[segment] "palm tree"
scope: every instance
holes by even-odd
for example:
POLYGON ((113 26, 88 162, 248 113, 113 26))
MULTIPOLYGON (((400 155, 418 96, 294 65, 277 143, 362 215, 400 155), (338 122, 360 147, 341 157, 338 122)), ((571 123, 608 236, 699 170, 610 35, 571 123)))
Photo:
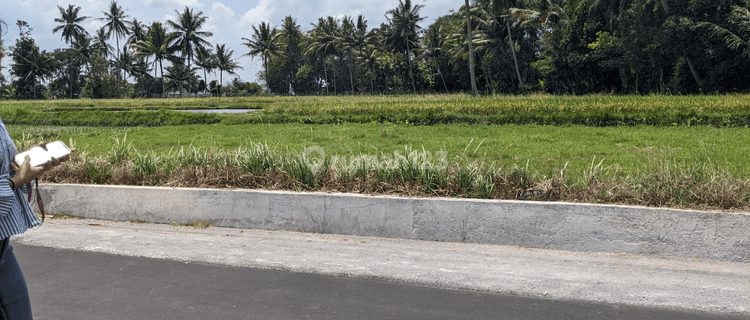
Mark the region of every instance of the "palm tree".
POLYGON ((184 85, 183 85, 186 81, 190 84, 190 80, 195 76, 195 70, 190 68, 189 68, 180 61, 175 61, 171 66, 167 67, 167 74, 164 76, 169 80, 169 87, 172 89, 178 89, 181 96, 184 85))
POLYGON ((421 27, 417 24, 426 18, 419 15, 419 11, 425 6, 421 5, 412 5, 410 0, 399 0, 399 6, 387 12, 390 29, 385 42, 393 47, 391 48, 403 50, 408 66, 408 70, 411 81, 413 92, 416 93, 416 87, 413 75, 413 70, 411 58, 412 50, 417 44, 421 27))
POLYGON ((123 50, 118 58, 114 62, 114 66, 121 70, 125 73, 125 79, 127 80, 133 68, 134 64, 133 56, 128 45, 123 46, 123 50))
POLYGON ((522 25, 532 24, 532 26, 543 30, 547 27, 552 28, 556 26, 565 28, 570 20, 569 12, 577 10, 580 5, 579 0, 530 0, 523 8, 514 8, 514 13, 521 21, 522 25))
MULTIPOLYGON (((168 21, 169 26, 175 29, 176 35, 174 39, 176 45, 183 54, 183 58, 187 58, 187 68, 190 70, 194 53, 198 48, 202 48, 206 46, 210 46, 210 43, 204 38, 213 36, 212 32, 204 31, 200 31, 207 20, 202 11, 195 13, 186 5, 182 13, 176 10, 177 17, 177 21, 168 21)), ((190 91, 190 85, 187 90, 190 91)))
POLYGON ((145 57, 154 56, 154 77, 156 77, 156 64, 158 63, 159 69, 161 76, 162 92, 164 92, 164 81, 163 60, 172 57, 176 49, 171 44, 176 35, 165 28, 161 22, 153 22, 151 26, 148 29, 145 40, 138 41, 134 46, 136 50, 136 56, 145 57))
POLYGON ((70 4, 66 10, 62 6, 58 6, 61 17, 53 19, 55 22, 61 24, 53 29, 53 34, 62 30, 61 35, 61 39, 64 39, 66 43, 72 44, 79 35, 88 35, 88 32, 79 24, 90 17, 86 16, 78 16, 81 8, 80 6, 76 7, 70 4))
MULTIPOLYGON (((512 17, 511 14, 512 9, 517 6, 517 0, 483 0, 490 3, 494 15, 498 16, 503 18, 508 35, 508 39, 509 45, 513 58, 515 66, 515 70, 518 78, 519 86, 519 90, 523 91, 524 87, 518 63, 517 56, 515 50, 515 44, 512 37, 510 21, 512 17)), ((604 1, 602 0, 592 0, 595 1, 604 1)))
POLYGON ((340 31, 336 38, 336 44, 338 48, 338 51, 342 53, 342 60, 348 60, 350 80, 350 89, 352 93, 354 92, 353 77, 353 60, 354 54, 358 48, 356 48, 356 27, 351 17, 345 16, 342 20, 340 31))
POLYGON ((290 16, 286 16, 283 21, 279 37, 285 44, 285 52, 289 64, 291 64, 291 68, 287 75, 287 79, 291 91, 294 91, 293 83, 296 75, 302 63, 301 59, 300 44, 302 41, 303 35, 300 29, 300 25, 297 24, 297 20, 290 16))
POLYGON ((465 9, 466 7, 465 16, 466 22, 467 38, 469 57, 469 67, 470 75, 471 91, 472 95, 477 95, 478 91, 476 83, 475 70, 474 54, 473 45, 473 37, 471 23, 471 18, 469 0, 465 0, 465 9))
POLYGON ((31 82, 33 93, 33 98, 37 100, 37 83, 51 77, 55 69, 55 65, 56 61, 52 55, 45 52, 39 52, 39 48, 34 44, 32 50, 26 55, 19 56, 19 62, 15 63, 13 69, 13 73, 20 78, 22 78, 26 81, 30 80, 31 82))
MULTIPOLYGON (((62 6, 58 6, 61 17, 54 20, 56 23, 62 23, 53 29, 53 34, 62 30, 61 35, 61 39, 63 39, 73 47, 73 44, 78 37, 83 35, 84 36, 88 35, 87 31, 79 24, 90 17, 86 16, 78 17, 81 8, 80 6, 76 7, 70 4, 66 10, 62 6)), ((72 83, 69 83, 70 93, 70 97, 72 100, 72 83)), ((69 81, 72 81, 73 77, 69 77, 69 81)))
POLYGON ((262 21, 258 27, 252 26, 254 32, 250 39, 244 37, 241 39, 247 41, 242 44, 246 46, 251 50, 247 53, 245 55, 253 57, 259 55, 262 57, 265 70, 266 89, 268 94, 270 92, 270 88, 268 84, 268 58, 272 55, 277 55, 281 50, 281 46, 279 42, 280 33, 275 27, 271 28, 270 24, 262 21))
POLYGON ((147 31, 146 26, 139 21, 135 18, 130 22, 130 36, 127 40, 127 43, 132 45, 138 42, 138 41, 145 40, 147 35, 147 31))
POLYGON ((79 34, 74 40, 71 44, 72 49, 76 50, 77 53, 83 57, 87 71, 89 71, 89 61, 91 57, 95 52, 96 50, 92 43, 92 39, 87 35, 83 34, 79 34))
MULTIPOLYGON (((205 84, 208 84, 207 77, 207 73, 213 70, 216 64, 215 57, 212 52, 212 48, 200 47, 196 52, 196 65, 202 69, 203 69, 204 75, 203 80, 205 84)), ((205 95, 205 88, 204 93, 205 95)))
POLYGON ((327 69, 327 57, 336 54, 337 50, 336 45, 338 26, 335 19, 328 17, 329 19, 319 18, 317 25, 313 24, 313 28, 308 42, 306 46, 305 55, 310 57, 319 56, 322 60, 324 69, 326 88, 326 94, 330 93, 328 89, 329 85, 327 69))
POLYGON ((92 46, 94 50, 99 53, 102 57, 107 58, 111 53, 115 49, 111 45, 107 43, 107 38, 106 31, 103 26, 102 28, 98 29, 96 35, 93 39, 93 42, 92 46))
POLYGON ((286 16, 283 21, 279 36, 283 40, 289 45, 299 45, 302 40, 303 35, 300 29, 300 25, 297 24, 297 19, 295 19, 290 16, 286 16))
POLYGON ((219 84, 217 87, 217 98, 219 95, 219 87, 223 85, 223 72, 225 71, 230 74, 234 74, 234 69, 243 69, 236 61, 236 60, 232 58, 234 51, 226 48, 225 44, 216 44, 216 52, 214 56, 215 60, 215 67, 220 70, 220 75, 219 84))
POLYGON ((733 5, 728 19, 729 25, 729 29, 720 26, 709 22, 703 22, 699 23, 699 27, 707 28, 711 36, 722 39, 730 50, 739 50, 744 57, 750 58, 750 0, 744 0, 743 6, 733 5))
POLYGON ((106 31, 106 36, 108 40, 114 34, 116 41, 117 55, 117 59, 119 59, 120 53, 119 39, 130 34, 130 30, 128 28, 132 22, 126 20, 129 16, 125 14, 124 10, 119 6, 115 0, 112 0, 109 7, 109 12, 103 11, 102 12, 105 16, 104 18, 100 18, 97 20, 103 20, 107 22, 103 27, 106 31))
POLYGON ((368 70, 367 73, 369 74, 370 86, 370 93, 374 93, 374 80, 376 71, 380 66, 380 61, 381 53, 372 45, 366 45, 362 50, 359 56, 360 65, 368 70))
POLYGON ((441 69, 441 61, 444 55, 443 50, 443 46, 447 40, 446 32, 444 32, 444 23, 439 22, 440 19, 430 26, 422 40, 423 40, 424 46, 423 55, 429 63, 430 61, 434 61, 436 70, 442 81, 445 91, 445 92, 449 92, 441 69))

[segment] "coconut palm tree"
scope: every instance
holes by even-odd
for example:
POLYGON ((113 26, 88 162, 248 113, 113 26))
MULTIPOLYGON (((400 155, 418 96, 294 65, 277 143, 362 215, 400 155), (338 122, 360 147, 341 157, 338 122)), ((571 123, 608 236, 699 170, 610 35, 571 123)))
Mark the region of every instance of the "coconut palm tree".
MULTIPOLYGON (((508 34, 508 41, 515 65, 515 70, 518 78, 519 90, 523 90, 524 88, 523 81, 521 76, 516 53, 515 50, 515 42, 513 41, 510 22, 512 18, 512 11, 518 5, 518 0, 482 0, 490 7, 493 14, 497 17, 503 20, 497 19, 499 21, 503 21, 508 34)), ((603 0, 590 0, 593 1, 605 1, 603 0)))
POLYGON ((164 92, 164 82, 163 59, 170 59, 176 50, 171 44, 176 36, 174 32, 169 32, 165 26, 160 22, 153 22, 148 29, 145 40, 138 41, 134 46, 136 51, 136 56, 143 57, 154 56, 154 77, 156 77, 156 65, 158 64, 161 77, 162 92, 164 92))
POLYGON ((430 64, 430 61, 434 61, 436 70, 442 82, 445 92, 449 92, 441 69, 441 62, 444 58, 443 45, 447 42, 448 38, 444 28, 444 24, 436 22, 426 32, 422 40, 424 44, 424 49, 422 54, 426 61, 430 64))
POLYGON ((169 85, 170 89, 178 89, 181 96, 184 87, 184 83, 186 82, 190 83, 190 80, 194 78, 195 74, 195 70, 188 67, 181 62, 183 61, 175 60, 171 66, 167 67, 167 72, 164 77, 169 80, 169 85))
POLYGON ((711 36, 723 40, 727 47, 731 50, 739 50, 743 56, 750 59, 750 0, 744 0, 742 6, 738 5, 733 5, 728 20, 729 24, 728 29, 713 23, 707 22, 703 22, 699 23, 699 27, 706 28, 711 36))
POLYGON ((127 42, 128 44, 132 45, 138 42, 138 41, 145 40, 147 35, 147 27, 135 18, 130 22, 130 37, 128 37, 127 42))
POLYGON ((300 25, 297 24, 297 20, 287 15, 283 20, 279 36, 281 41, 282 41, 286 44, 284 49, 288 65, 286 77, 289 84, 290 90, 294 91, 294 87, 293 83, 296 75, 303 62, 302 61, 300 45, 303 39, 303 35, 300 29, 300 25))
POLYGON ((259 55, 262 57, 265 70, 264 76, 266 81, 266 89, 268 94, 270 90, 268 83, 268 60, 270 56, 279 54, 282 48, 279 41, 280 33, 275 27, 271 28, 270 24, 262 21, 258 27, 252 26, 254 32, 250 39, 246 38, 241 38, 246 42, 242 44, 246 46, 251 50, 247 53, 245 55, 253 57, 259 55))
POLYGON ((313 29, 306 45, 305 55, 309 57, 320 57, 323 63, 326 87, 326 94, 329 94, 329 85, 327 69, 327 61, 328 56, 337 54, 336 42, 338 29, 338 27, 336 20, 329 16, 328 19, 320 18, 319 19, 317 24, 313 24, 313 29))
POLYGON ((127 80, 133 69, 135 62, 131 53, 130 46, 124 45, 121 53, 118 58, 114 62, 114 66, 123 71, 125 75, 125 80, 127 80))
POLYGON ((370 93, 374 93, 374 83, 375 75, 377 71, 380 67, 380 61, 381 53, 377 50, 375 46, 368 44, 362 50, 362 51, 358 57, 360 66, 365 68, 369 76, 370 84, 370 93))
POLYGON ((411 56, 413 48, 418 45, 419 34, 422 28, 417 24, 426 18, 419 15, 419 11, 425 6, 421 5, 412 5, 410 0, 399 0, 399 4, 397 8, 390 10, 386 13, 390 28, 388 35, 386 37, 386 43, 393 48, 403 52, 408 64, 408 71, 412 86, 413 92, 416 93, 416 87, 413 72, 412 61, 411 56))
POLYGON ((356 26, 351 18, 352 17, 345 16, 342 20, 341 27, 337 35, 335 44, 338 48, 337 52, 341 52, 341 61, 348 65, 349 72, 350 88, 351 92, 354 93, 353 77, 353 73, 355 52, 359 51, 356 45, 356 26))
POLYGON ((470 75, 471 91, 472 95, 477 95, 478 91, 476 83, 475 68, 473 44, 473 36, 471 24, 471 16, 470 11, 471 7, 469 4, 469 0, 465 0, 465 16, 466 22, 467 38, 469 57, 469 67, 470 75))
POLYGON ((214 56, 215 63, 215 67, 220 70, 220 75, 219 84, 217 87, 217 96, 219 96, 219 87, 223 85, 223 72, 225 71, 230 74, 234 74, 234 70, 243 68, 232 58, 234 51, 226 48, 225 44, 216 44, 216 52, 214 56))
MULTIPOLYGON (((213 33, 206 31, 201 31, 208 18, 204 16, 202 10, 196 13, 190 8, 186 6, 182 12, 175 10, 177 17, 176 21, 168 21, 169 26, 175 30, 175 36, 174 41, 176 45, 182 53, 187 62, 186 69, 191 69, 194 54, 198 48, 202 48, 206 46, 210 46, 210 44, 205 38, 213 36, 213 33)), ((190 91, 190 85, 187 90, 190 91)))
POLYGON ((107 21, 103 28, 106 32, 107 39, 110 39, 113 34, 116 40, 117 55, 117 59, 119 59, 120 53, 119 39, 130 34, 129 25, 130 27, 131 22, 126 20, 129 16, 125 14, 124 10, 119 6, 115 0, 112 0, 109 7, 109 11, 101 11, 106 16, 103 18, 99 18, 98 20, 107 21))
MULTIPOLYGON (((197 49, 196 54, 196 65, 202 69, 203 69, 204 75, 203 80, 205 84, 208 84, 207 76, 207 72, 211 72, 215 67, 216 63, 214 54, 212 52, 212 48, 201 47, 197 49)), ((205 88, 204 93, 205 95, 205 88)))
POLYGON ((78 17, 81 7, 78 6, 69 5, 67 10, 60 6, 57 6, 61 16, 62 17, 53 19, 55 22, 61 24, 53 29, 53 34, 61 30, 61 39, 64 39, 66 43, 72 44, 79 35, 88 35, 88 33, 80 24, 90 17, 86 16, 78 17))
POLYGON ((45 79, 52 77, 55 68, 56 61, 52 55, 45 52, 39 52, 39 48, 34 44, 32 48, 26 55, 18 55, 18 62, 14 63, 12 72, 14 75, 27 81, 31 81, 31 85, 33 93, 33 98, 37 100, 37 84, 45 79))
POLYGON ((103 28, 98 29, 96 35, 93 39, 93 43, 92 46, 95 52, 98 52, 101 56, 105 58, 109 57, 114 49, 111 45, 107 43, 107 37, 105 27, 101 27, 103 28))
POLYGON ((88 35, 82 34, 78 34, 71 44, 72 49, 76 50, 77 53, 83 57, 85 65, 87 69, 87 73, 89 70, 89 61, 91 57, 95 52, 96 50, 92 43, 92 39, 88 35))
MULTIPOLYGON (((61 39, 64 39, 66 43, 70 44, 72 48, 76 38, 80 36, 88 36, 87 32, 80 24, 88 18, 90 17, 86 16, 78 17, 81 7, 79 6, 69 5, 67 10, 60 6, 58 7, 61 17, 54 20, 57 23, 61 24, 53 29, 53 34, 61 30, 61 39)), ((72 98, 72 83, 69 83, 70 93, 70 98, 72 98)), ((72 81, 73 77, 69 77, 69 81, 72 81)))

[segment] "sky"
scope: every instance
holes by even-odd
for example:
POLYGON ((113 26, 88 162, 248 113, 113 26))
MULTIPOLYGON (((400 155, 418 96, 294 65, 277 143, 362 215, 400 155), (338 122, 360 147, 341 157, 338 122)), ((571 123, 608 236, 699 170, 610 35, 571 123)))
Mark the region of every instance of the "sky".
MULTIPOLYGON (((213 44, 226 44, 229 49, 234 50, 233 56, 244 69, 236 72, 243 81, 256 81, 256 76, 262 69, 262 60, 258 57, 242 56, 250 50, 243 44, 242 37, 250 38, 252 34, 252 26, 264 21, 274 26, 280 26, 284 17, 290 15, 296 19, 302 30, 310 30, 312 22, 317 22, 319 17, 332 16, 336 17, 365 15, 369 28, 376 27, 387 20, 384 13, 398 6, 399 0, 362 1, 356 0, 324 0, 318 1, 299 0, 118 0, 117 4, 122 7, 130 20, 137 18, 141 23, 148 25, 154 21, 175 20, 176 14, 175 10, 183 11, 186 5, 196 12, 202 11, 208 18, 203 30, 212 32, 213 36, 207 39, 213 44)), ((32 35, 41 50, 52 51, 57 48, 64 48, 70 46, 61 39, 61 31, 53 35, 52 30, 57 24, 54 19, 60 17, 58 5, 66 9, 69 4, 82 7, 79 16, 90 16, 81 24, 91 35, 106 22, 97 19, 105 16, 102 12, 108 9, 111 0, 0 0, 0 20, 5 21, 2 37, 6 48, 13 45, 18 37, 17 19, 27 21, 33 30, 32 35)), ((433 23, 435 19, 459 8, 465 2, 460 0, 412 0, 412 5, 424 5, 420 13, 425 18, 420 25, 425 28, 433 23)), ((8 73, 11 58, 6 56, 2 61, 5 78, 10 79, 8 73)), ((224 75, 225 83, 234 76, 224 75)), ((213 75, 208 75, 209 81, 214 79, 213 75)), ((114 45, 115 41, 113 37, 110 42, 114 45)))

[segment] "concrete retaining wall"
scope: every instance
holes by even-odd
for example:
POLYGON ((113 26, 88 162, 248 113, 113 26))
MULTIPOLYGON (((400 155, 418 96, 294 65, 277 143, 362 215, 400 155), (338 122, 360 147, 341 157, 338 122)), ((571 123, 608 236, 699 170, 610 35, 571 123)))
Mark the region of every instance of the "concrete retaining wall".
POLYGON ((305 193, 261 191, 77 185, 44 185, 40 187, 47 212, 62 212, 88 218, 120 220, 138 219, 158 223, 208 221, 214 226, 345 234, 459 242, 471 242, 578 251, 640 254, 711 259, 744 262, 750 261, 750 214, 690 211, 623 206, 540 202, 434 198, 425 199, 347 194, 305 193))

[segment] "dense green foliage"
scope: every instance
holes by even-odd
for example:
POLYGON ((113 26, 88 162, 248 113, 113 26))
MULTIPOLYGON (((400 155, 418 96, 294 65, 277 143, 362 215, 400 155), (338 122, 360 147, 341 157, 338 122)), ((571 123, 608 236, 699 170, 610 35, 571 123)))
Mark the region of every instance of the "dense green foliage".
POLYGON ((646 94, 732 93, 749 91, 750 85, 750 0, 488 0, 464 1, 464 5, 426 25, 420 11, 426 4, 416 4, 409 0, 399 0, 399 5, 385 13, 387 21, 378 26, 368 26, 365 16, 322 17, 306 31, 290 16, 277 22, 262 21, 244 38, 248 51, 244 54, 261 57, 264 70, 260 77, 265 89, 258 90, 236 80, 229 84, 224 83, 223 74, 242 67, 231 57, 232 49, 220 44, 212 45, 205 40, 211 33, 202 30, 202 24, 208 17, 187 7, 176 13, 176 20, 144 26, 136 20, 128 21, 123 9, 114 0, 103 18, 108 24, 91 36, 81 26, 89 17, 78 17, 79 7, 60 8, 60 18, 55 18, 62 36, 71 46, 52 57, 34 52, 32 35, 27 31, 12 52, 17 64, 42 62, 46 56, 58 63, 23 74, 24 82, 17 82, 0 90, 5 97, 28 98, 69 98, 154 97, 177 91, 181 95, 250 95, 262 92, 279 95, 370 94, 473 92, 473 87, 483 94, 540 92, 580 95, 594 93, 646 94), (220 69, 219 81, 212 86, 205 76, 210 69, 220 69), (106 42, 114 36, 117 47, 113 47, 106 42), (121 48, 119 38, 128 38, 121 48))

